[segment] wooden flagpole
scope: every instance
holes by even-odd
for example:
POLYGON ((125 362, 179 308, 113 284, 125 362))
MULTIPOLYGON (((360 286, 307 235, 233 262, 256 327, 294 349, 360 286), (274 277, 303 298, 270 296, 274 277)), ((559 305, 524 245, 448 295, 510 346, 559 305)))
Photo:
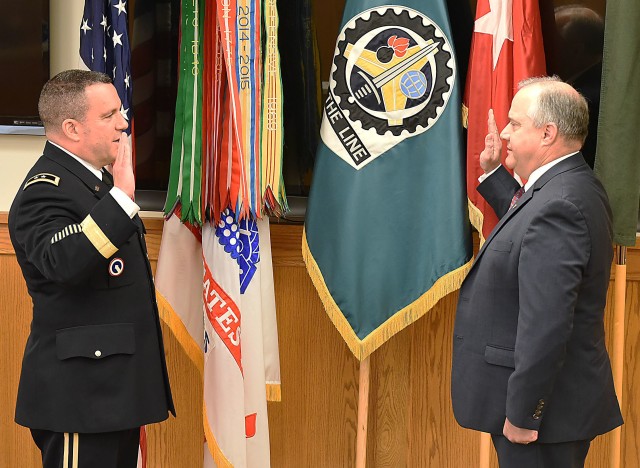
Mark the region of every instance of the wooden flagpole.
MULTIPOLYGON (((624 366, 625 336, 625 312, 626 290, 626 280, 627 272, 626 263, 627 247, 619 245, 616 248, 616 257, 614 285, 614 320, 613 341, 612 364, 613 374, 615 389, 621 409, 623 406, 623 388, 624 366)), ((621 465, 621 427, 617 427, 613 432, 610 457, 610 466, 613 468, 619 468, 621 465)))
POLYGON ((359 377, 359 390, 358 405, 357 428, 356 464, 356 468, 365 468, 366 464, 367 421, 368 417, 368 406, 370 371, 370 355, 360 362, 359 377))
POLYGON ((480 445, 479 464, 479 468, 490 468, 491 443, 491 434, 482 432, 480 434, 480 445))

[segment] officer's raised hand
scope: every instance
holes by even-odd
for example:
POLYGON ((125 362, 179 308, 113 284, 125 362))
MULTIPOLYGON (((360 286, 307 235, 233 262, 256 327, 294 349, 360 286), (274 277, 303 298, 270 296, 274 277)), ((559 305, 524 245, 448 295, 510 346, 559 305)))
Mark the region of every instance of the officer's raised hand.
POLYGON ((488 117, 488 133, 485 138, 485 148, 480 154, 479 160, 480 166, 485 173, 489 173, 499 166, 501 162, 500 159, 501 155, 502 143, 494 116, 493 110, 489 108, 488 117))
POLYGON ((135 185, 135 181, 132 160, 131 149, 127 135, 123 132, 120 138, 116 159, 112 165, 112 172, 114 180, 114 186, 119 188, 133 200, 134 199, 135 185))

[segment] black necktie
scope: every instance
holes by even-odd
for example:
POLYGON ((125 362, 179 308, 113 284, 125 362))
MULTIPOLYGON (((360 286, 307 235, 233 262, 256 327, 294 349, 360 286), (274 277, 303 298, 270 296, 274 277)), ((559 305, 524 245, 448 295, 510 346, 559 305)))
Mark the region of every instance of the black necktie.
POLYGON ((102 172, 102 179, 105 184, 110 188, 113 187, 113 178, 111 174, 105 169, 103 169, 102 172))

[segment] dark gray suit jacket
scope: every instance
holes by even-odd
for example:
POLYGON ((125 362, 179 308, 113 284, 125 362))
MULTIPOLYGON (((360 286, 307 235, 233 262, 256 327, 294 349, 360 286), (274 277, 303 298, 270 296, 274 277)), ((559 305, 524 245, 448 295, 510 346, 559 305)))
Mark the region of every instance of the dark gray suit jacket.
POLYGON ((506 211, 517 184, 503 167, 484 181, 479 190, 502 217, 480 250, 470 272, 461 287, 454 330, 452 377, 452 400, 455 417, 461 426, 501 435, 506 415, 515 426, 538 430, 540 442, 557 442, 590 439, 623 424, 614 388, 609 358, 605 346, 603 318, 613 253, 611 235, 611 213, 605 191, 579 153, 559 163, 543 174, 510 211, 506 211))

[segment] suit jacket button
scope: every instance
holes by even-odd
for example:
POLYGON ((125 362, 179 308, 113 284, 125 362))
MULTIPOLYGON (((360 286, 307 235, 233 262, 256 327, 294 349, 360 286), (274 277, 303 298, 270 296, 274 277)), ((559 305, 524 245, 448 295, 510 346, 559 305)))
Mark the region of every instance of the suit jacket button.
POLYGON ((101 352, 100 350, 96 350, 94 353, 94 354, 96 357, 100 357, 102 353, 101 352))

